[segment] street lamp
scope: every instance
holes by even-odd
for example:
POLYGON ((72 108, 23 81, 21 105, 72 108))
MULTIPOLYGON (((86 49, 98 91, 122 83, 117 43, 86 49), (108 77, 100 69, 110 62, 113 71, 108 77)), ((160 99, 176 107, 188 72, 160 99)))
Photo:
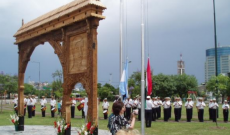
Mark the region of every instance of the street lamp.
MULTIPOLYGON (((30 62, 34 63, 38 63, 39 65, 39 86, 38 84, 39 95, 40 97, 40 62, 32 61, 30 62)), ((38 97, 38 99, 39 99, 39 98, 38 97)))

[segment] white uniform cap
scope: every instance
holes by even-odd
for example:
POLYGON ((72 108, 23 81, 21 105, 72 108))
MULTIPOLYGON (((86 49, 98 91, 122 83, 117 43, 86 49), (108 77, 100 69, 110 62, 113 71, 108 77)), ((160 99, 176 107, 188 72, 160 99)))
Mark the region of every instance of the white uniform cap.
POLYGON ((227 100, 224 100, 224 102, 227 102, 227 100))
POLYGON ((149 99, 152 97, 148 96, 145 98, 149 99))

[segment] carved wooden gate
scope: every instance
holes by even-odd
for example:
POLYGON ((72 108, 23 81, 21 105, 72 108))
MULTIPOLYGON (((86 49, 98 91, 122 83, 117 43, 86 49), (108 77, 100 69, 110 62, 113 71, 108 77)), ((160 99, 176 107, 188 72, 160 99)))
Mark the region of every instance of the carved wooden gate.
POLYGON ((31 55, 36 47, 41 44, 44 44, 44 42, 48 42, 53 48, 59 59, 63 69, 63 74, 64 78, 63 87, 64 90, 63 95, 63 107, 62 114, 65 119, 66 117, 66 122, 70 124, 70 115, 68 109, 70 104, 69 101, 70 95, 76 83, 81 82, 85 88, 89 98, 88 105, 88 115, 91 121, 97 121, 97 47, 97 29, 100 20, 105 18, 102 14, 103 10, 107 8, 98 0, 76 0, 70 3, 52 11, 28 23, 22 25, 22 26, 17 32, 14 36, 16 39, 15 45, 16 43, 18 46, 19 52, 19 66, 18 73, 19 71, 18 92, 19 98, 18 102, 19 110, 19 130, 24 132, 24 101, 23 97, 24 93, 24 76, 26 69, 27 65, 30 60, 31 55))

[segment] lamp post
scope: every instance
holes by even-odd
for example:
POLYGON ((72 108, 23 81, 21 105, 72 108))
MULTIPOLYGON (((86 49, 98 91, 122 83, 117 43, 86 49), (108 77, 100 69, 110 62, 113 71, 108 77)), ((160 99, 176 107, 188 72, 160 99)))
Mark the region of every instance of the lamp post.
MULTIPOLYGON (((39 95, 40 97, 40 62, 34 61, 30 61, 33 63, 38 63, 39 67, 39 84, 38 85, 39 95)), ((39 101, 39 98, 38 99, 39 101)))

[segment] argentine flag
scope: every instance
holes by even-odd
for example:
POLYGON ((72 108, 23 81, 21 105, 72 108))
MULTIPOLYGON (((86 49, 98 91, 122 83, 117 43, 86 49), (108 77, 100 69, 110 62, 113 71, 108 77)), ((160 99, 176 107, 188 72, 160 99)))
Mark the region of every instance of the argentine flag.
POLYGON ((127 97, 128 99, 128 61, 126 60, 125 66, 122 74, 121 81, 120 79, 119 91, 121 95, 122 97, 123 95, 123 99, 124 101, 127 97))

